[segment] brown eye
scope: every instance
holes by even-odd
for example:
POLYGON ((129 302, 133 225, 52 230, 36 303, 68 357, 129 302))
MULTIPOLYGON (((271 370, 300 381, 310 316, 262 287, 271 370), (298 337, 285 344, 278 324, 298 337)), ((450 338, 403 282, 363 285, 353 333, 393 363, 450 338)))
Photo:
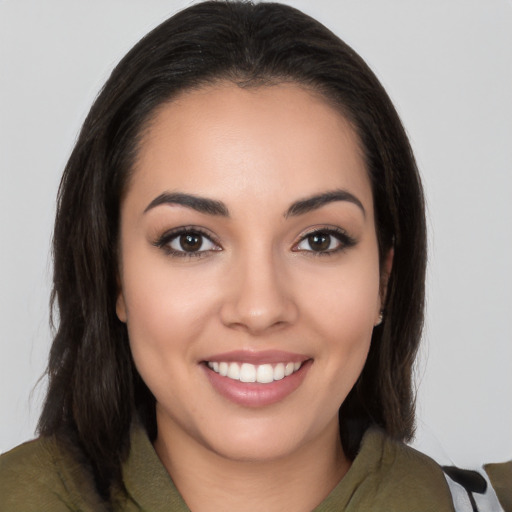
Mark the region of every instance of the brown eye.
POLYGON ((311 233, 305 235, 293 249, 293 250, 307 253, 331 255, 354 246, 357 242, 344 231, 339 228, 334 228, 332 229, 322 229, 310 232, 311 233))
POLYGON ((196 234, 184 234, 179 237, 179 244, 182 250, 189 252, 193 252, 197 251, 201 248, 203 241, 203 236, 196 234))
POLYGON ((219 250, 219 247, 207 236, 199 232, 193 231, 184 231, 171 237, 169 237, 158 245, 167 246, 172 253, 178 255, 183 255, 195 253, 199 255, 206 252, 219 250))
POLYGON ((318 232, 308 236, 306 239, 312 251, 325 251, 331 249, 331 239, 332 239, 331 235, 327 233, 318 232))

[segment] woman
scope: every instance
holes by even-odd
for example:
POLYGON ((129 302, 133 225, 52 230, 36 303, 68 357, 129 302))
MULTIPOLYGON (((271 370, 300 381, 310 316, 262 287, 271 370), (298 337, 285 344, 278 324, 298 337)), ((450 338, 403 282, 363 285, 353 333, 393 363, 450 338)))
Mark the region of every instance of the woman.
POLYGON ((60 322, 50 355, 48 393, 40 422, 40 439, 16 449, 1 458, 2 509, 15 510, 115 510, 452 510, 449 493, 441 470, 433 461, 401 444, 412 436, 414 414, 411 373, 423 319, 425 259, 425 222, 421 185, 409 144, 394 108, 375 76, 353 51, 323 26, 293 8, 277 4, 205 2, 178 13, 144 37, 117 66, 89 113, 62 179, 54 237, 54 293, 60 322))

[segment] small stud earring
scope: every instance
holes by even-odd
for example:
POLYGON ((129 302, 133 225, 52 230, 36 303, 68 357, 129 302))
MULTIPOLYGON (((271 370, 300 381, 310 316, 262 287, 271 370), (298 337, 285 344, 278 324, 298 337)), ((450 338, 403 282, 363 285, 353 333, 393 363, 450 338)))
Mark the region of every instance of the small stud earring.
POLYGON ((379 314, 377 321, 375 324, 375 326, 379 326, 383 321, 383 312, 382 310, 379 314))

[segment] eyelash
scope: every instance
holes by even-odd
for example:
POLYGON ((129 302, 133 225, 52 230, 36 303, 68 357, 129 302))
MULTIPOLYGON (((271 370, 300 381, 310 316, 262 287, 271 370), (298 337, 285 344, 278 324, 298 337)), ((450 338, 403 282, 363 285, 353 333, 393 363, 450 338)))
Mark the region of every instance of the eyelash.
POLYGON ((165 251, 166 254, 173 257, 183 257, 187 258, 202 257, 210 253, 222 250, 220 244, 213 238, 211 234, 199 228, 192 226, 185 226, 166 232, 153 243, 153 245, 165 251), (203 246, 205 238, 207 240, 216 247, 215 249, 191 251, 179 250, 173 249, 170 244, 175 240, 184 235, 198 236, 202 238, 202 244, 203 246))
MULTIPOLYGON (((316 228, 303 235, 299 241, 295 245, 293 250, 296 252, 302 252, 307 253, 312 256, 330 256, 344 251, 356 245, 357 241, 342 229, 330 227, 328 228, 316 228), (335 238, 339 243, 338 247, 337 247, 323 251, 297 249, 299 245, 314 235, 325 235, 332 238, 335 238)), ((331 239, 329 243, 333 243, 331 239)))
MULTIPOLYGON (((212 252, 222 251, 222 248, 212 235, 201 229, 193 226, 185 226, 166 232, 153 243, 154 246, 164 250, 167 255, 174 257, 183 257, 188 258, 203 257, 212 252), (204 243, 205 239, 217 248, 213 249, 190 251, 172 249, 171 243, 180 237, 185 235, 197 236, 202 238, 201 247, 204 243)), ((356 245, 357 241, 340 228, 331 228, 315 228, 302 236, 292 249, 295 252, 302 252, 314 256, 330 256, 346 250, 356 245), (323 235, 328 237, 335 238, 338 242, 340 246, 330 249, 321 251, 298 249, 298 246, 314 235, 323 235)), ((329 245, 333 242, 331 239, 329 245)))

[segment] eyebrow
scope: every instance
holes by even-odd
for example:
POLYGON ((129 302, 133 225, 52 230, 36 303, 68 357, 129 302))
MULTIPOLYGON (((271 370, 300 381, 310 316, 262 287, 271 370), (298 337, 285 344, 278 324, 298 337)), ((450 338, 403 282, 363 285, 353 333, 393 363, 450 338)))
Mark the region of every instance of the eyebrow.
POLYGON ((293 203, 288 209, 285 214, 285 218, 301 215, 312 211, 318 209, 327 204, 338 201, 346 201, 354 204, 361 209, 364 217, 366 217, 366 212, 361 201, 355 196, 346 190, 340 189, 330 191, 299 200, 293 203))
POLYGON ((151 203, 145 208, 144 213, 160 205, 166 204, 183 206, 205 214, 225 217, 229 217, 229 213, 228 209, 224 203, 218 201, 189 194, 181 193, 162 193, 150 202, 151 203))
MULTIPOLYGON (((228 208, 223 202, 211 199, 183 193, 170 193, 166 192, 159 195, 145 208, 144 213, 158 206, 166 204, 183 206, 197 211, 204 214, 226 217, 230 216, 228 208)), ((348 191, 341 189, 337 189, 296 201, 288 208, 284 215, 285 218, 302 215, 320 208, 330 203, 338 201, 346 201, 354 204, 360 208, 366 218, 366 212, 360 200, 348 191)))

